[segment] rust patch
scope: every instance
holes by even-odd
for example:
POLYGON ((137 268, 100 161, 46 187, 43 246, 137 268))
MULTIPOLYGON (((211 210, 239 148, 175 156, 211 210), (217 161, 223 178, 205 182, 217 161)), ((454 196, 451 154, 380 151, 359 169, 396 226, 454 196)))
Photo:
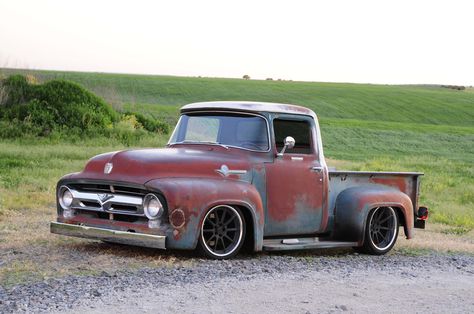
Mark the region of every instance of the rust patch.
POLYGON ((407 182, 405 178, 401 177, 394 177, 396 178, 390 177, 391 178, 383 177, 373 177, 369 179, 369 182, 377 184, 380 184, 390 186, 396 188, 401 191, 405 193, 407 192, 407 182))

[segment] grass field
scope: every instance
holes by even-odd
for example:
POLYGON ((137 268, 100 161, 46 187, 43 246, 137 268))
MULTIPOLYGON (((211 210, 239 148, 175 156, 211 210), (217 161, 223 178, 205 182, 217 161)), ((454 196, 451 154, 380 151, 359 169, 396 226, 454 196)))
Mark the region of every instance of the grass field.
MULTIPOLYGON (((421 202, 430 207, 432 215, 429 221, 442 224, 434 229, 437 236, 464 237, 467 244, 461 249, 473 252, 474 204, 474 96, 473 90, 458 91, 431 86, 399 86, 271 81, 248 81, 232 79, 188 78, 157 76, 36 71, 29 71, 41 81, 58 78, 76 81, 101 96, 118 109, 131 109, 151 115, 172 124, 176 122, 179 107, 189 102, 215 100, 247 100, 285 102, 311 107, 318 115, 320 120, 325 154, 330 164, 340 169, 406 171, 421 171, 426 174, 422 181, 421 202)), ((33 257, 48 252, 42 263, 64 267, 63 272, 79 273, 98 270, 86 262, 99 255, 97 248, 89 246, 88 257, 82 262, 65 266, 60 251, 79 250, 81 240, 69 242, 50 236, 47 229, 48 220, 54 218, 54 189, 56 181, 64 174, 80 170, 89 158, 99 153, 125 148, 121 143, 99 138, 74 142, 55 142, 48 140, 4 140, 0 142, 0 260, 5 259, 7 267, 0 265, 0 280, 10 284, 22 281, 25 274, 33 273, 40 277, 53 275, 51 271, 41 265, 36 265, 33 257), (21 252, 20 258, 30 261, 25 267, 17 265, 18 257, 14 251, 21 252)), ((120 268, 134 263, 139 266, 157 258, 155 254, 148 251, 133 250, 123 255, 114 267, 120 268)), ((167 135, 144 139, 136 147, 161 147, 167 140, 167 135)), ((12 71, 2 69, 0 73, 6 75, 12 71)))

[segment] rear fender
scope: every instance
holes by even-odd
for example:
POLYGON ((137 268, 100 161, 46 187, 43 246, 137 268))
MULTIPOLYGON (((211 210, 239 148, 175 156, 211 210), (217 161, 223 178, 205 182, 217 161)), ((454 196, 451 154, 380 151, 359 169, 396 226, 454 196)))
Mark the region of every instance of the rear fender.
POLYGON ((364 232, 366 225, 368 215, 370 210, 377 207, 393 207, 401 217, 399 217, 399 222, 404 224, 404 231, 408 240, 413 237, 414 220, 413 207, 411 200, 406 194, 396 189, 389 187, 377 185, 366 185, 368 186, 351 187, 341 192, 337 197, 335 205, 335 225, 333 235, 333 239, 341 241, 350 241, 362 244, 364 240, 364 232))
POLYGON ((194 249, 197 245, 200 232, 200 225, 206 213, 209 209, 218 205, 231 205, 238 206, 250 212, 253 221, 254 231, 253 238, 255 251, 261 251, 263 244, 264 212, 261 198, 255 187, 247 182, 227 179, 174 178, 168 179, 158 179, 147 182, 146 186, 154 190, 159 190, 165 196, 167 203, 169 220, 170 224, 167 233, 167 247, 171 248, 186 249, 194 249))

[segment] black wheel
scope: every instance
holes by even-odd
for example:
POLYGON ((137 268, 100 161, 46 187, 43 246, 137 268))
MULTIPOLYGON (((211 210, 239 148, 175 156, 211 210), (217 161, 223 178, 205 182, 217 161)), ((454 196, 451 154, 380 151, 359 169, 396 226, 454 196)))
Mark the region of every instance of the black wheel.
POLYGON ((219 205, 209 210, 203 220, 201 227, 199 242, 201 251, 208 257, 216 259, 227 259, 236 255, 242 246, 245 238, 245 220, 240 210, 231 206, 225 205, 219 205))
POLYGON ((399 229, 397 212, 391 207, 377 207, 370 212, 367 219, 364 241, 363 246, 358 250, 366 253, 376 255, 382 255, 390 251, 395 244, 398 234, 399 229))

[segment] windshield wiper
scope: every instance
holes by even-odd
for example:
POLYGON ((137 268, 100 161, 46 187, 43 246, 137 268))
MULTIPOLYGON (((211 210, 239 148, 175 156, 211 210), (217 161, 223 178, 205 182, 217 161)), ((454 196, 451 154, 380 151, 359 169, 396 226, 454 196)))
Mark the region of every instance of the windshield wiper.
POLYGON ((229 149, 229 147, 225 145, 218 142, 212 141, 198 141, 184 140, 186 141, 176 142, 171 144, 206 144, 217 145, 222 147, 226 149, 229 149))

